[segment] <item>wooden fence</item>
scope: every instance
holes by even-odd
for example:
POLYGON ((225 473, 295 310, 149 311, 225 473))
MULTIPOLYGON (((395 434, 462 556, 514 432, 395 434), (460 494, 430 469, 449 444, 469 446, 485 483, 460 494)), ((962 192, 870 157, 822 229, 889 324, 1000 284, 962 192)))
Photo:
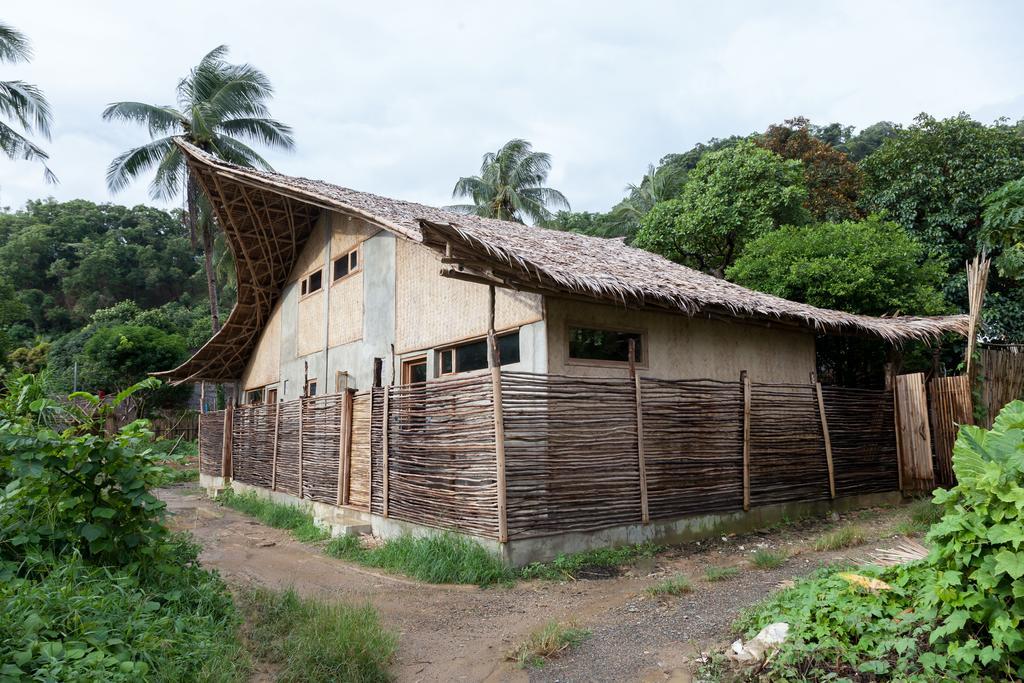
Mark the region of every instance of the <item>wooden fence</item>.
POLYGON ((980 363, 983 380, 981 384, 981 401, 985 411, 986 425, 989 428, 1003 406, 1015 400, 1024 398, 1024 346, 1015 345, 999 348, 984 348, 980 350, 981 359, 980 363))
POLYGON ((272 406, 246 406, 204 415, 201 422, 202 472, 217 475, 223 459, 236 481, 290 493, 301 498, 368 509, 379 515, 503 541, 771 504, 899 489, 892 392, 829 387, 701 380, 669 381, 645 378, 584 378, 509 372, 466 376, 362 392, 346 400, 345 394, 282 402, 272 406), (232 425, 230 442, 224 440, 224 423, 232 425), (499 444, 495 437, 498 425, 504 434, 499 444), (220 458, 226 443, 231 458, 220 458))

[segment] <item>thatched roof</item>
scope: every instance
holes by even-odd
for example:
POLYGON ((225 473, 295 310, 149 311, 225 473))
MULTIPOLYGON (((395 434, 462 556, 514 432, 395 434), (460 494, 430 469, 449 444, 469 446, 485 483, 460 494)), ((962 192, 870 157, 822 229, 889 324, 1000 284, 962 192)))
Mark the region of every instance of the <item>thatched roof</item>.
POLYGON ((321 208, 360 217, 403 238, 426 245, 441 254, 445 275, 527 291, 612 302, 631 307, 663 309, 687 315, 744 320, 763 324, 805 327, 823 333, 874 336, 896 344, 908 340, 931 340, 948 332, 967 334, 967 316, 923 317, 872 317, 822 309, 754 291, 674 263, 647 251, 625 246, 620 240, 598 238, 474 216, 352 190, 325 182, 238 167, 220 160, 184 142, 179 142, 197 179, 209 196, 236 258, 239 278, 238 304, 222 330, 188 362, 164 375, 179 381, 198 379, 221 381, 238 378, 321 208))

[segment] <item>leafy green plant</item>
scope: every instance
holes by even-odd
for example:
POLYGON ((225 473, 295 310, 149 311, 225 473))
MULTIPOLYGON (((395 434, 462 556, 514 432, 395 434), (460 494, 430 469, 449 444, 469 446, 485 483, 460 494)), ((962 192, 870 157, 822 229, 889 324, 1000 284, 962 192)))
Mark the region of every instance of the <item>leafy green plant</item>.
POLYGON ((365 548, 357 536, 342 536, 332 539, 325 549, 328 555, 365 565, 400 572, 417 579, 432 583, 450 583, 486 585, 511 583, 515 577, 514 571, 497 556, 473 540, 452 533, 442 533, 421 537, 406 535, 390 539, 375 547, 365 548))
POLYGON ((282 592, 254 589, 240 593, 239 601, 246 618, 244 633, 257 658, 280 668, 276 680, 286 682, 357 681, 363 683, 392 681, 388 668, 396 650, 397 638, 381 625, 376 611, 370 606, 352 606, 341 603, 328 603, 301 598, 291 589, 282 592))
POLYGON ((729 580, 739 575, 740 569, 736 567, 717 567, 714 566, 706 568, 705 572, 705 579, 710 582, 716 582, 729 580))
POLYGON ((330 537, 329 533, 315 524, 312 514, 306 509, 274 502, 258 496, 252 492, 238 494, 228 487, 218 495, 217 501, 225 506, 254 517, 263 523, 271 527, 289 530, 296 539, 302 542, 313 542, 325 540, 330 537))
POLYGON ((754 566, 760 569, 773 569, 782 566, 787 559, 787 554, 782 551, 758 550, 752 556, 751 561, 754 566))
POLYGON ((635 545, 612 548, 602 548, 576 553, 559 555, 553 561, 546 563, 533 563, 521 568, 521 576, 526 579, 566 580, 576 578, 585 572, 612 568, 633 563, 638 559, 654 557, 663 547, 648 542, 635 545))
POLYGON ((646 591, 650 596, 662 596, 664 595, 677 596, 687 593, 692 592, 693 588, 691 583, 688 578, 682 575, 675 575, 647 588, 646 591))
POLYGON ((817 539, 814 544, 814 549, 819 552, 833 551, 859 545, 865 542, 865 536, 861 529, 854 525, 850 525, 833 532, 825 535, 817 539))
POLYGON ((509 660, 516 661, 521 668, 533 667, 538 668, 543 667, 545 661, 560 655, 584 641, 590 634, 589 630, 581 628, 574 624, 563 624, 556 621, 551 621, 540 629, 531 633, 528 639, 517 646, 508 656, 509 660))

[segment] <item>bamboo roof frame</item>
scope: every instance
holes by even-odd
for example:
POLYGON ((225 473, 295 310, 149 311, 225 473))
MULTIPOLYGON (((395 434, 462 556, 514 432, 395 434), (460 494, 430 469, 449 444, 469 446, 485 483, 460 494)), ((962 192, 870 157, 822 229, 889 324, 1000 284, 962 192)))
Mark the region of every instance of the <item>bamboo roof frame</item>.
POLYGON ((969 321, 967 315, 870 317, 814 307, 748 289, 677 264, 653 253, 623 245, 622 240, 599 238, 475 216, 360 192, 321 181, 239 167, 220 160, 179 138, 189 168, 208 197, 235 259, 238 278, 238 301, 221 330, 180 367, 156 374, 177 383, 193 381, 233 381, 239 379, 301 250, 324 209, 359 218, 401 237, 428 246, 440 256, 443 276, 554 296, 602 301, 627 307, 661 310, 678 314, 813 330, 818 333, 877 337, 895 345, 912 340, 931 341, 948 333, 968 335, 969 321))

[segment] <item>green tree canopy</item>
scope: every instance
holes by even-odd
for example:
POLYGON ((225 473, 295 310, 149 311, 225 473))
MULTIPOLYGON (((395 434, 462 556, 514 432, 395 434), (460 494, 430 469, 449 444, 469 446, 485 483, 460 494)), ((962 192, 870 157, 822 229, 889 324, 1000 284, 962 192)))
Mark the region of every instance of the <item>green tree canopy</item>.
MULTIPOLYGON (((184 338, 177 334, 169 334, 155 327, 142 325, 118 325, 98 328, 84 344, 79 371, 79 388, 94 392, 116 393, 146 378, 149 373, 174 367, 186 358, 188 351, 184 338)), ((154 392, 154 406, 178 402, 190 391, 191 387, 172 387, 164 385, 154 392)))
POLYGON ((479 175, 459 178, 453 190, 453 198, 469 198, 474 203, 449 207, 454 210, 485 217, 520 222, 529 219, 542 225, 551 222, 554 217, 553 210, 569 210, 569 203, 561 192, 545 186, 551 163, 550 155, 542 152, 534 152, 530 143, 521 139, 512 139, 495 152, 489 152, 484 155, 479 175))
POLYGON ((983 223, 980 238, 983 247, 1000 252, 995 261, 1000 273, 1008 277, 1020 279, 1024 274, 1024 177, 1010 182, 986 197, 984 201, 983 223))
POLYGON ((728 270, 728 279, 750 288, 819 307, 875 316, 897 314, 930 315, 945 312, 947 308, 941 293, 945 272, 943 264, 926 256, 926 249, 896 223, 871 216, 864 220, 782 227, 749 242, 741 255, 728 270))
POLYGON ((642 220, 634 245, 653 251, 673 260, 721 277, 747 241, 771 231, 783 224, 802 224, 808 219, 803 204, 807 197, 801 162, 784 159, 750 141, 706 154, 691 172, 680 198, 659 203, 642 220))

